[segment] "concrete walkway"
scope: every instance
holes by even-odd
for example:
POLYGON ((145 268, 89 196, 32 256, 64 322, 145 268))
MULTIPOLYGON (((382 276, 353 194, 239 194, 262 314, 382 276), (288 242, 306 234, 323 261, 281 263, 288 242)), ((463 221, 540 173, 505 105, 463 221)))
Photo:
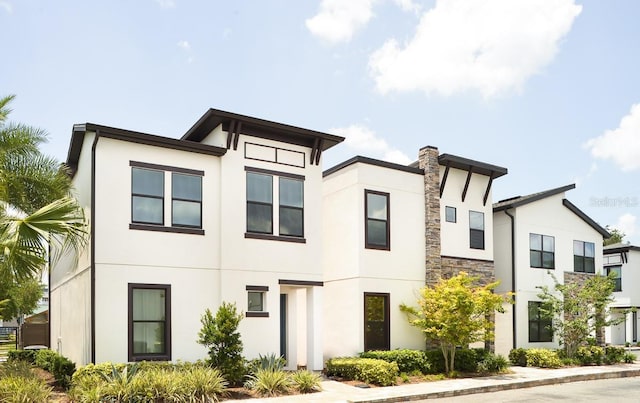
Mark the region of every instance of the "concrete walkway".
POLYGON ((268 403, 339 402, 396 402, 447 397, 504 390, 580 381, 640 376, 640 364, 619 364, 608 366, 594 366, 553 369, 544 369, 525 367, 511 367, 512 373, 485 377, 454 379, 388 387, 368 388, 364 389, 330 380, 323 380, 322 385, 323 391, 311 394, 249 400, 253 403, 263 402, 268 403))

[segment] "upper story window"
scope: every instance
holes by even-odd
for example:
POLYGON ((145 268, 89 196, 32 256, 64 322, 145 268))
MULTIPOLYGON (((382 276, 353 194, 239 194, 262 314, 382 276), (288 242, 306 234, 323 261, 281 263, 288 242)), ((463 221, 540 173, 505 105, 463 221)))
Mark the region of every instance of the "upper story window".
POLYGON ((304 242, 304 176, 246 167, 246 181, 247 215, 245 238, 260 238, 300 242, 304 242), (274 211, 274 204, 279 207, 274 211), (278 223, 276 228, 274 221, 278 223))
POLYGON ((162 171, 132 167, 132 222, 139 223, 162 225, 164 224, 164 172, 162 171))
POLYGON ((370 190, 365 190, 365 248, 374 249, 390 250, 390 222, 389 199, 389 194, 370 190))
POLYGON ((484 230, 484 213, 474 211, 470 211, 469 214, 470 238, 470 248, 475 249, 485 249, 484 230))
POLYGON ((618 292, 622 291, 621 282, 621 266, 610 266, 605 268, 606 272, 606 275, 613 279, 615 284, 614 287, 614 292, 618 292))
POLYGON ((457 219, 456 214, 456 208, 454 207, 449 206, 445 206, 445 218, 446 222, 456 223, 457 219))
POLYGON ((555 240, 553 236, 530 233, 530 266, 536 268, 542 268, 555 269, 555 240))
POLYGON ((170 232, 179 232, 203 235, 202 224, 202 181, 203 171, 131 161, 132 173, 132 198, 131 229, 170 232), (170 204, 165 199, 165 188, 171 188, 170 204), (171 226, 164 226, 169 220, 168 216, 165 220, 165 211, 170 211, 170 218, 171 226), (172 175, 167 175, 168 170, 172 175))
POLYGON ((574 271, 577 272, 595 273, 595 264, 594 260, 595 252, 595 245, 594 243, 579 241, 574 241, 573 245, 574 253, 574 271))

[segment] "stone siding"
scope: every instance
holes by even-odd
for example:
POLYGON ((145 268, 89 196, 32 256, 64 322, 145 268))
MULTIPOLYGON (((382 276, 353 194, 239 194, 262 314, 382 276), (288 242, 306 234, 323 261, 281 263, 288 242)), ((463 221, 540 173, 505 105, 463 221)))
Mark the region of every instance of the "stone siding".
POLYGON ((479 285, 485 285, 495 281, 494 261, 471 259, 455 257, 443 256, 441 257, 442 271, 443 278, 450 278, 462 271, 467 272, 470 276, 479 277, 479 285))
POLYGON ((440 166, 438 160, 439 152, 436 147, 428 146, 419 150, 419 167, 424 170, 425 217, 426 258, 425 265, 425 283, 431 285, 437 283, 442 276, 441 253, 441 234, 440 211, 440 166))

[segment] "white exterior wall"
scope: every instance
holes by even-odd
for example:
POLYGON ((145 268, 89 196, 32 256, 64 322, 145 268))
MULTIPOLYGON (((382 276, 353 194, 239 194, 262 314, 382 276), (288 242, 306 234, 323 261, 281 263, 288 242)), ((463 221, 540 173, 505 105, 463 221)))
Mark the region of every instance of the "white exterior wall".
POLYGON ((562 204, 563 194, 557 194, 516 208, 516 238, 515 242, 516 256, 516 319, 517 347, 528 348, 558 348, 557 336, 553 342, 541 342, 529 343, 528 338, 528 301, 539 301, 538 295, 540 291, 536 286, 547 286, 551 289, 554 285, 553 277, 547 273, 552 273, 560 283, 564 283, 564 272, 574 272, 573 249, 573 241, 576 240, 595 243, 595 262, 596 272, 600 274, 602 267, 602 235, 562 204), (555 240, 555 270, 550 270, 530 267, 529 238, 530 233, 554 236, 555 240))
POLYGON ((409 326, 406 316, 398 310, 401 303, 415 305, 419 289, 424 286, 425 278, 424 192, 422 175, 360 163, 356 163, 326 177, 324 183, 324 208, 325 288, 325 359, 337 356, 353 355, 364 350, 364 293, 389 293, 390 315, 390 348, 424 348, 424 338, 418 330, 409 326), (389 193, 390 223, 390 250, 365 249, 365 220, 364 201, 365 189, 389 193))
MULTIPOLYGON (((464 203, 461 199, 468 172, 450 167, 443 193, 440 200, 441 228, 441 255, 484 260, 493 260, 493 216, 491 191, 487 199, 487 203, 483 206, 483 200, 489 177, 478 174, 472 174, 464 203), (485 249, 470 249, 469 211, 484 212, 485 249), (447 222, 445 218, 446 206, 455 207, 457 218, 456 223, 447 222)), ((441 166, 440 171, 441 183, 444 175, 445 167, 441 166)))
MULTIPOLYGON (((621 291, 613 293, 614 301, 610 306, 612 309, 612 315, 618 317, 624 314, 620 311, 640 307, 640 293, 635 285, 640 284, 640 251, 631 249, 627 253, 627 262, 623 264, 619 253, 611 254, 609 259, 605 259, 605 267, 621 265, 621 291)), ((626 313, 625 321, 619 324, 605 328, 605 342, 616 345, 624 345, 626 342, 635 343, 639 341, 633 339, 634 327, 639 334, 640 332, 640 314, 636 314, 634 324, 634 315, 630 312, 626 313)))
MULTIPOLYGON (((494 256, 495 276, 499 284, 496 288, 496 292, 501 294, 512 291, 512 271, 511 266, 512 262, 511 245, 511 219, 502 211, 493 214, 494 256)), ((495 350, 497 354, 507 355, 513 346, 513 313, 514 306, 510 304, 504 304, 505 313, 495 315, 495 350)))

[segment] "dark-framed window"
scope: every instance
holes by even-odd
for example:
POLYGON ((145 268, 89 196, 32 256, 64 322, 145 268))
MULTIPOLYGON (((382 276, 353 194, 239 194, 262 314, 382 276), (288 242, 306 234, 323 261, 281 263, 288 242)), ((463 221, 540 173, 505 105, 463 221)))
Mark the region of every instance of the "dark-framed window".
POLYGON ((273 176, 254 172, 247 172, 246 182, 247 206, 247 232, 254 233, 273 234, 273 176))
POLYGON ((555 240, 553 236, 530 233, 530 266, 534 268, 538 268, 555 269, 555 240))
POLYGON ((595 273, 595 244, 590 242, 578 241, 574 240, 573 245, 574 253, 574 271, 576 272, 595 273))
POLYGON ((132 167, 132 222, 136 223, 160 225, 164 225, 164 171, 136 167, 132 167))
POLYGON ((622 278, 621 277, 621 269, 622 267, 618 265, 619 266, 609 266, 605 268, 607 276, 613 279, 615 284, 613 292, 618 292, 622 291, 621 282, 622 278))
POLYGON ((390 197, 389 193, 381 192, 370 190, 365 190, 365 247, 371 249, 390 250, 390 206, 389 208, 390 197))
POLYGON ((541 310, 543 303, 538 301, 529 301, 528 304, 529 342, 551 342, 553 339, 552 323, 550 318, 545 317, 541 310))
POLYGON ((475 249, 485 249, 484 228, 485 228, 484 221, 484 213, 480 212, 473 211, 469 211, 469 217, 470 239, 470 248, 475 249))
POLYGON ((245 317, 269 317, 266 305, 266 295, 270 287, 266 286, 246 285, 247 297, 247 309, 245 313, 245 317))
POLYGON ((304 184, 302 180, 285 177, 279 177, 279 234, 281 235, 302 237, 304 234, 304 184))
POLYGON ((386 293, 375 293, 365 292, 364 295, 364 351, 379 350, 390 350, 390 294, 386 293))
POLYGON ((128 353, 129 361, 154 360, 171 361, 171 286, 155 284, 135 284, 129 283, 128 288, 128 353))
POLYGON ((191 175, 173 172, 172 175, 172 225, 174 226, 202 228, 202 176, 191 175))
POLYGON ((445 206, 445 218, 446 222, 456 223, 457 219, 456 212, 456 208, 454 207, 449 206, 445 206))

